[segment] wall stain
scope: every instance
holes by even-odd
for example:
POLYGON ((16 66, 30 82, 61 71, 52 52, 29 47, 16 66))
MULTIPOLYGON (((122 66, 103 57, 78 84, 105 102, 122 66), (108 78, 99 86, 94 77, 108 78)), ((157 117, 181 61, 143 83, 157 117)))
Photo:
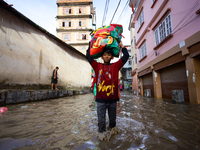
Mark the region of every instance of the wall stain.
POLYGON ((41 78, 42 62, 43 58, 42 54, 42 50, 40 50, 39 63, 39 82, 41 78))
POLYGON ((28 59, 32 56, 32 52, 31 54, 28 58, 28 59))

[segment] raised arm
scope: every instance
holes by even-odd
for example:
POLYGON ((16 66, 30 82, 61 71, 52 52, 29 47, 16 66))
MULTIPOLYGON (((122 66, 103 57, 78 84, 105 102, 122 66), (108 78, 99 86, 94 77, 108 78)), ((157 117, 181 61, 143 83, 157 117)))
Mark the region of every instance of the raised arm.
POLYGON ((89 46, 86 53, 86 57, 89 63, 91 64, 93 59, 90 55, 90 44, 89 42, 89 46))
POLYGON ((122 43, 122 40, 119 44, 122 49, 122 51, 123 55, 121 59, 122 59, 122 63, 125 64, 127 61, 129 57, 129 54, 127 50, 122 43))

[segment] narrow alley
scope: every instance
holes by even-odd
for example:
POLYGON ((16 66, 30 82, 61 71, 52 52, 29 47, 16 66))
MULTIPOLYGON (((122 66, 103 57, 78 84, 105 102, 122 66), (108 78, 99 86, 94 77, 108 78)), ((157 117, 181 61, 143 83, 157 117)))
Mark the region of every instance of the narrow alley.
MULTIPOLYGON (((76 150, 91 150, 89 149, 102 150, 110 149, 115 150, 134 150, 138 149, 159 150, 170 150, 187 149, 200 150, 200 110, 200 106, 196 104, 192 104, 188 103, 184 104, 172 104, 171 100, 165 99, 147 98, 135 96, 126 90, 121 93, 121 99, 118 104, 117 113, 117 127, 120 133, 112 135, 106 140, 101 141, 96 137, 97 129, 97 122, 96 105, 91 94, 80 95, 63 98, 44 101, 39 101, 32 103, 26 103, 14 105, 7 105, 8 111, 1 114, 0 123, 0 130, 1 134, 0 139, 0 144, 1 150, 6 150, 17 149, 21 150, 50 149, 59 150, 63 149, 76 150)), ((107 119, 107 126, 108 124, 108 117, 107 119)))

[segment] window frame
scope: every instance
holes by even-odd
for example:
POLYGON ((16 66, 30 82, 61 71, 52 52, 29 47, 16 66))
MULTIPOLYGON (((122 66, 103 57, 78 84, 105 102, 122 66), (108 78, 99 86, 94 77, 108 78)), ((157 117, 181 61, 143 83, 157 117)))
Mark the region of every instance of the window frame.
POLYGON ((171 11, 160 23, 154 31, 155 44, 156 46, 164 40, 171 34, 173 33, 173 29, 171 17, 171 11))
POLYGON ((139 30, 142 25, 144 21, 144 10, 142 8, 142 10, 139 17, 138 18, 138 32, 139 30))
POLYGON ((135 64, 137 64, 137 54, 135 54, 135 64))
POLYGON ((131 65, 131 59, 128 59, 128 65, 131 65))
POLYGON ((84 33, 78 33, 77 36, 77 40, 83 40, 83 41, 88 40, 88 34, 84 33), (85 38, 85 40, 83 37, 84 34, 85 38))
POLYGON ((126 77, 131 77, 132 71, 133 70, 128 70, 128 76, 126 77))
POLYGON ((86 7, 82 6, 80 7, 78 7, 77 11, 78 13, 76 14, 86 14, 86 7))
POLYGON ((139 47, 140 60, 147 55, 146 42, 146 40, 140 48, 139 47))
POLYGON ((71 39, 71 33, 63 33, 63 40, 66 41, 70 41, 71 39), (68 39, 64 38, 67 36, 68 36, 68 39))
POLYGON ((86 27, 86 20, 79 20, 78 23, 78 27, 82 27, 86 27), (81 22, 81 26, 80 25, 81 22))
POLYGON ((131 43, 131 47, 133 50, 134 47, 133 41, 134 42, 132 39, 131 43))
POLYGON ((61 27, 68 27, 72 27, 73 24, 71 20, 62 20, 61 25, 61 27), (69 25, 70 23, 70 26, 69 25))
POLYGON ((64 7, 63 10, 63 14, 68 14, 72 14, 72 8, 70 7, 64 7), (71 11, 71 12, 70 13, 70 11, 71 11), (68 13, 66 13, 66 12, 67 12, 68 13))

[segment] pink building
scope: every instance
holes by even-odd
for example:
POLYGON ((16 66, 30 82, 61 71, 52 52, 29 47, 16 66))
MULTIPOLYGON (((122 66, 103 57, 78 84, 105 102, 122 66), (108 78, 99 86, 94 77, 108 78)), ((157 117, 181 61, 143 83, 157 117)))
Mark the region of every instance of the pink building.
POLYGON ((151 89, 151 96, 159 98, 172 98, 171 93, 172 90, 183 90, 184 96, 184 100, 193 103, 200 103, 200 0, 137 0, 137 5, 135 0, 130 0, 130 6, 134 7, 135 11, 132 22, 135 29, 137 56, 137 67, 140 84, 141 95, 144 95, 144 91, 147 89, 151 89))

